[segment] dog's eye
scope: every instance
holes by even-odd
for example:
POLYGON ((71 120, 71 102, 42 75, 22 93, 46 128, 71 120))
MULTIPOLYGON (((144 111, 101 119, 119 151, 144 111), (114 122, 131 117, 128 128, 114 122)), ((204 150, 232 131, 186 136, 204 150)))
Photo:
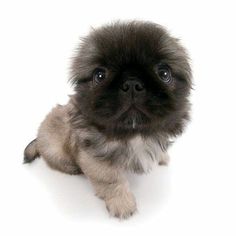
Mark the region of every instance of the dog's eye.
POLYGON ((106 73, 105 69, 99 68, 95 69, 95 70, 93 74, 93 78, 96 83, 99 83, 103 81, 106 77, 106 73))
POLYGON ((168 66, 166 65, 159 65, 156 70, 156 74, 157 73, 159 78, 164 82, 167 83, 171 83, 172 81, 172 77, 171 72, 168 66))

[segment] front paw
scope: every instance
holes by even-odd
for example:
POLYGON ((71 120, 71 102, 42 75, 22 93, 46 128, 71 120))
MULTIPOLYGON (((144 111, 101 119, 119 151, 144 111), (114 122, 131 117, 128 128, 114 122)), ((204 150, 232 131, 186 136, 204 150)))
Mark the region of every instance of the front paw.
POLYGON ((133 215, 136 211, 137 210, 136 203, 135 199, 132 193, 124 193, 126 194, 115 196, 108 200, 106 200, 106 205, 107 209, 112 216, 122 219, 124 219, 128 218, 133 215))

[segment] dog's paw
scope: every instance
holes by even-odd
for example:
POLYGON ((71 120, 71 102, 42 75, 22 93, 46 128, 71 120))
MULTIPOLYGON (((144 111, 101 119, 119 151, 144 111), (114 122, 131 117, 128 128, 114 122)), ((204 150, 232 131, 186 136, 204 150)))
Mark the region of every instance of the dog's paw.
POLYGON ((122 219, 126 219, 133 215, 137 210, 136 203, 135 199, 132 193, 127 193, 122 195, 116 196, 108 200, 106 200, 106 205, 107 209, 112 216, 122 219))
POLYGON ((170 158, 168 154, 166 152, 165 154, 161 156, 161 158, 158 163, 160 165, 168 166, 167 165, 169 164, 170 160, 170 158))

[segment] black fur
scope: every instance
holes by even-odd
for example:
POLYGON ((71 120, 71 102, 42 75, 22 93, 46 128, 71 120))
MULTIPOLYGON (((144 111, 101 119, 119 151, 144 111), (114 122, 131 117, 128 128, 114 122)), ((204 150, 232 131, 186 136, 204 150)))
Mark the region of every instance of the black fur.
MULTIPOLYGON (((113 139, 127 139, 132 137, 137 134, 144 136, 156 136, 161 135, 166 137, 175 136, 181 134, 185 124, 189 117, 189 103, 188 98, 191 87, 191 71, 187 55, 183 47, 179 44, 178 40, 170 36, 165 29, 155 23, 133 21, 133 22, 111 24, 92 31, 89 36, 84 38, 82 43, 74 59, 72 67, 72 76, 71 80, 75 87, 74 103, 78 109, 78 113, 73 113, 72 120, 75 125, 81 125, 81 123, 76 121, 79 117, 83 116, 86 121, 86 126, 91 126, 95 127, 105 135, 113 139), (145 88, 144 92, 133 98, 122 92, 120 88, 122 84, 129 76, 133 76, 142 82, 145 88), (161 63, 167 65, 170 69, 173 80, 171 84, 166 84, 160 79, 155 71, 156 66, 161 63), (96 83, 93 79, 93 73, 96 68, 105 68, 107 77, 102 83, 96 83), (135 129, 132 125, 135 119, 135 129)), ((87 140, 84 145, 89 146, 93 144, 93 140, 87 140)))

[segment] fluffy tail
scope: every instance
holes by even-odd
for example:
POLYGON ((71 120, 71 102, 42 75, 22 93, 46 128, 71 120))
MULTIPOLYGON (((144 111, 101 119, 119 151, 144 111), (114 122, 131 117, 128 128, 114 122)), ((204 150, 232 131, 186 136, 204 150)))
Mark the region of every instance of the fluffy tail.
POLYGON ((26 163, 30 163, 40 156, 40 155, 37 149, 37 139, 35 139, 29 143, 26 147, 24 151, 24 163, 23 161, 24 165, 26 163))

